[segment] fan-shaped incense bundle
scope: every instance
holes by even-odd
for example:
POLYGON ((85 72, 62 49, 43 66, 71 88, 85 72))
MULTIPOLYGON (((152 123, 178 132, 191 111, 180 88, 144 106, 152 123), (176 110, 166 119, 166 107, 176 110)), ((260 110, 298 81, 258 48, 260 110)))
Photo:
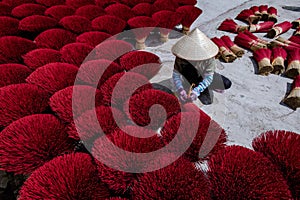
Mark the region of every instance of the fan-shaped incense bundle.
POLYGON ((293 27, 292 28, 296 29, 300 27, 300 18, 297 19, 292 22, 293 27))
POLYGON ((248 29, 248 26, 242 26, 237 24, 234 20, 230 19, 225 19, 218 28, 218 30, 227 31, 227 32, 236 33, 244 31, 244 30, 248 29))
POLYGON ((270 61, 272 52, 270 49, 259 49, 255 51, 254 50, 253 56, 256 61, 257 61, 258 65, 258 73, 261 75, 269 75, 273 70, 274 69, 270 61))
POLYGON ((275 74, 280 74, 284 73, 285 68, 284 61, 285 61, 287 57, 287 53, 286 52, 283 48, 279 47, 277 47, 272 49, 272 61, 271 63, 274 69, 273 69, 272 73, 275 74))
POLYGON ((137 17, 131 18, 127 23, 133 30, 134 28, 133 33, 135 34, 136 42, 136 48, 139 49, 143 49, 146 47, 145 42, 148 36, 153 29, 157 24, 157 22, 151 18, 146 16, 139 16, 137 17))
POLYGON ((151 17, 151 16, 153 12, 153 5, 149 3, 140 3, 138 4, 131 9, 131 10, 134 14, 136 16, 147 16, 151 17))
POLYGON ((255 51, 262 48, 267 48, 267 46, 266 45, 259 42, 251 38, 247 35, 243 33, 239 33, 235 38, 234 43, 244 48, 249 49, 253 51, 255 51))
POLYGON ((270 21, 265 21, 267 22, 263 22, 258 24, 253 25, 255 24, 250 25, 249 30, 251 32, 266 32, 270 31, 270 28, 271 30, 274 24, 274 22, 270 21))
POLYGON ((260 5, 259 8, 259 10, 261 14, 261 20, 265 21, 268 20, 268 15, 269 17, 268 12, 268 6, 266 5, 260 5))
POLYGON ((290 107, 295 110, 300 107, 300 75, 297 75, 294 80, 292 85, 292 89, 290 93, 283 101, 286 104, 290 107))
POLYGON ((289 57, 288 58, 288 64, 287 69, 285 75, 290 78, 294 78, 300 74, 300 49, 293 49, 293 50, 288 52, 289 57))
POLYGON ((268 10, 268 21, 273 21, 275 24, 277 21, 277 15, 278 17, 277 13, 277 9, 274 7, 269 7, 268 10))
POLYGON ((260 16, 255 15, 253 11, 254 10, 248 9, 244 9, 246 10, 242 10, 238 15, 236 18, 237 19, 242 21, 247 22, 250 24, 257 24, 258 20, 259 22, 260 16))
POLYGON ((202 14, 202 10, 194 6, 188 5, 184 6, 180 6, 180 7, 176 9, 176 12, 181 14, 182 15, 182 19, 181 23, 183 27, 182 30, 183 33, 186 34, 189 32, 190 28, 190 27, 197 18, 202 14))
POLYGON ((229 36, 225 36, 225 35, 221 37, 221 39, 227 47, 229 47, 232 52, 238 57, 242 57, 244 55, 245 51, 241 48, 235 44, 233 42, 230 38, 229 36))
POLYGON ((175 12, 164 10, 162 11, 160 11, 153 14, 152 17, 158 24, 158 27, 162 27, 160 29, 160 39, 163 43, 164 42, 168 41, 168 38, 169 34, 174 27, 178 24, 180 23, 181 19, 182 19, 180 14, 175 12))
POLYGON ((63 18, 64 17, 68 16, 73 15, 75 11, 72 7, 64 5, 55 5, 57 6, 53 6, 47 9, 44 14, 47 16, 51 17, 57 20, 59 20, 63 18))
POLYGON ((211 39, 219 48, 219 53, 225 62, 232 62, 238 57, 224 44, 223 40, 220 39, 216 37, 215 37, 211 39))
POLYGON ((285 21, 281 23, 276 25, 267 33, 267 37, 272 38, 273 38, 279 35, 288 31, 292 26, 292 24, 290 22, 286 21, 285 21))

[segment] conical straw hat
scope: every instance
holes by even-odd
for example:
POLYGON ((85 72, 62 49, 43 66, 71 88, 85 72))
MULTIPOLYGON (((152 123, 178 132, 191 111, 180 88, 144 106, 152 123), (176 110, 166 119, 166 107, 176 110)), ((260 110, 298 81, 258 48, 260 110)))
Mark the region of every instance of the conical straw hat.
POLYGON ((197 28, 194 29, 194 30, 189 33, 191 34, 182 37, 172 48, 172 53, 176 56, 183 59, 188 60, 194 61, 199 60, 205 60, 213 57, 217 55, 219 50, 218 46, 213 43, 208 37, 197 28))

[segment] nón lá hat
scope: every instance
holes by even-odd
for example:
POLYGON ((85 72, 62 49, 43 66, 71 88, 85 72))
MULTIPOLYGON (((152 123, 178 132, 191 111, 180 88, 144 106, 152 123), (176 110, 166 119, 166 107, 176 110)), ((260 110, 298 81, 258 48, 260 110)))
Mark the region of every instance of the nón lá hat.
POLYGON ((219 50, 218 46, 217 46, 202 32, 197 28, 194 29, 194 30, 189 33, 191 34, 182 37, 172 48, 172 53, 176 56, 183 59, 187 60, 191 60, 195 61, 200 60, 205 60, 213 57, 216 56, 219 50))

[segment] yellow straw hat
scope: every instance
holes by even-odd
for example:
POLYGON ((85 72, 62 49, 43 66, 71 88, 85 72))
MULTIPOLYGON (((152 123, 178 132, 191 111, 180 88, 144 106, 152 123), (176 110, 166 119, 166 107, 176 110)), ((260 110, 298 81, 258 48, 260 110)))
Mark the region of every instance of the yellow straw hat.
POLYGON ((206 35, 197 28, 194 29, 194 30, 189 33, 191 34, 182 37, 172 48, 172 53, 176 56, 183 59, 188 60, 194 61, 201 60, 205 60, 213 57, 217 55, 219 51, 219 50, 218 46, 213 43, 206 35))

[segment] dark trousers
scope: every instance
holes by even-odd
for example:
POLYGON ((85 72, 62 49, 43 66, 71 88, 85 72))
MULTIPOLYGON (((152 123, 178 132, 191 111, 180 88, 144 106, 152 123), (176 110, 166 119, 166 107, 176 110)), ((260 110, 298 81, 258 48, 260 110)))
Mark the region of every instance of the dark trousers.
MULTIPOLYGON (((224 76, 219 74, 215 72, 213 76, 213 80, 210 86, 203 91, 198 98, 203 104, 207 105, 212 103, 213 95, 213 94, 212 90, 216 89, 221 90, 229 89, 231 87, 232 83, 229 79, 224 76)), ((197 86, 203 79, 203 77, 201 75, 199 78, 196 70, 194 67, 188 67, 183 70, 182 74, 185 80, 184 83, 184 88, 188 91, 190 87, 194 82, 195 86, 197 86)))

